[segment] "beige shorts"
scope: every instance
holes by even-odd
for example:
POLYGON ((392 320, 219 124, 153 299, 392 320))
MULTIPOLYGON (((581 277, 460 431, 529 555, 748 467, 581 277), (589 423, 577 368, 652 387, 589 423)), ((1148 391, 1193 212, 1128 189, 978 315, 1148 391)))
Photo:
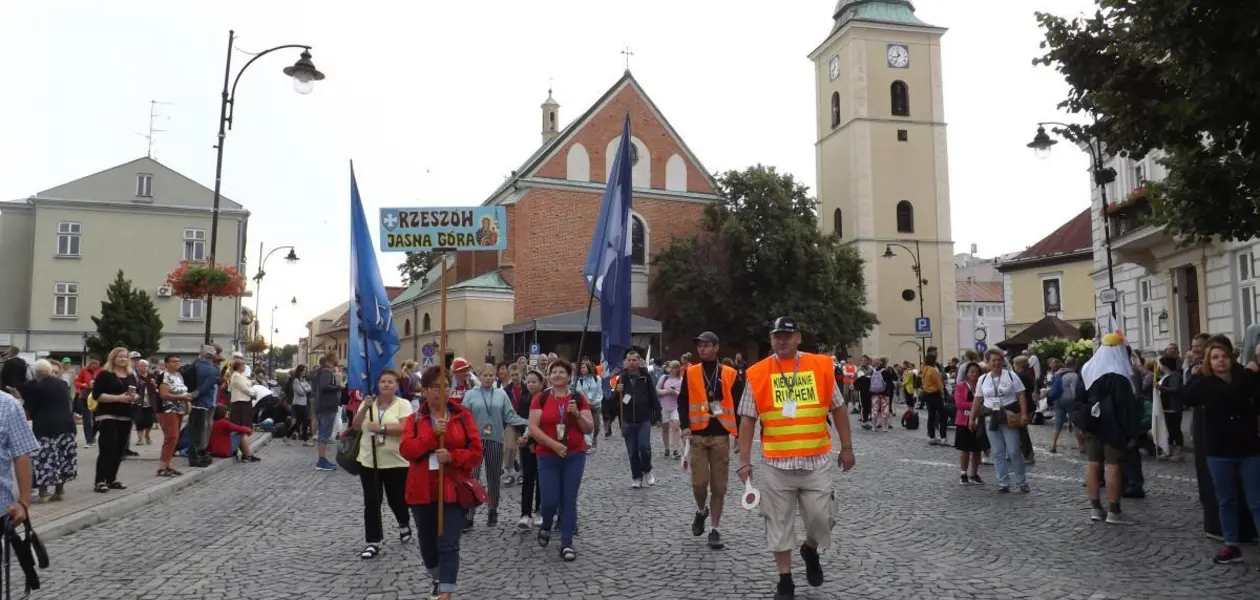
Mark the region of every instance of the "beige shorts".
POLYGON ((690 440, 690 454, 693 491, 699 509, 707 505, 710 489, 713 497, 724 498, 728 488, 730 449, 730 436, 709 436, 691 435, 690 440))
POLYGON ((806 538, 815 542, 820 550, 826 550, 831 545, 831 531, 835 523, 835 505, 832 476, 835 467, 834 462, 828 461, 822 467, 812 470, 786 470, 764 465, 759 471, 760 482, 753 481, 761 494, 759 513, 765 520, 765 530, 768 549, 773 552, 789 552, 799 548, 795 532, 795 517, 798 506, 805 526, 806 538))

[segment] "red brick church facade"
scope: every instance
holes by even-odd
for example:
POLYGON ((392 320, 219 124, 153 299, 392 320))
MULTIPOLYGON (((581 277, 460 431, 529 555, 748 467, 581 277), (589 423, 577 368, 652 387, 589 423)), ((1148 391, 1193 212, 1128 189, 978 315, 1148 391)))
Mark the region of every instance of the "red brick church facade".
POLYGON ((587 295, 582 274, 606 182, 606 174, 626 113, 630 112, 632 137, 638 160, 634 168, 632 235, 634 242, 635 314, 654 318, 660 308, 651 304, 646 289, 655 276, 650 259, 674 238, 699 234, 705 206, 717 199, 715 182, 628 71, 581 116, 561 130, 557 124, 559 107, 550 97, 543 105, 543 144, 483 205, 504 205, 507 213, 508 248, 500 252, 465 252, 457 254, 454 279, 461 281, 495 270, 515 289, 514 321, 521 322, 586 308, 587 295))

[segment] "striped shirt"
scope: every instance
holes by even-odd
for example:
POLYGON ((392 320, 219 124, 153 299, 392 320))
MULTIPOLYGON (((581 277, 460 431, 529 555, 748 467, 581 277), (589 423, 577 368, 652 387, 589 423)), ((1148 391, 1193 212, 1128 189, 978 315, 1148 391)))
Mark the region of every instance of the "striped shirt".
MULTIPOLYGON (((829 452, 814 456, 773 459, 762 458, 768 466, 786 470, 815 470, 834 460, 834 452, 829 452)), ((760 417, 753 394, 753 385, 746 385, 739 402, 737 413, 741 416, 756 419, 760 417)), ((844 406, 844 398, 838 383, 834 387, 831 400, 831 407, 844 406)))
POLYGON ((0 391, 0 510, 17 501, 16 495, 18 490, 13 473, 13 462, 15 458, 35 452, 40 446, 27 421, 23 408, 16 398, 7 393, 0 391))

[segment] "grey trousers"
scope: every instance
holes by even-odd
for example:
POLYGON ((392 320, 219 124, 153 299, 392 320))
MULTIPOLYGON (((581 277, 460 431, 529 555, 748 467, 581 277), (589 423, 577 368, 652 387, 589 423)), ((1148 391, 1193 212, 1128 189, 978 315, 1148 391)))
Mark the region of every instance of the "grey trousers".
MULTIPOLYGON (((488 509, 497 511, 499 504, 503 470, 503 442, 483 440, 483 459, 482 466, 472 471, 473 477, 480 479, 484 468, 486 479, 487 494, 489 498, 488 509)), ((468 512, 469 518, 476 513, 476 508, 468 512)))

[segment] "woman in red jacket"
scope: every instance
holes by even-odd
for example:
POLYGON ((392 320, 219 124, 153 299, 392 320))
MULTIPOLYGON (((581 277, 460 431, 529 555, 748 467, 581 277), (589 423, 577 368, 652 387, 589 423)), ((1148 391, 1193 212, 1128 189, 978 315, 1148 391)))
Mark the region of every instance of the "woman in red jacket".
POLYGON ((483 454, 482 441, 472 414, 455 402, 441 396, 439 385, 442 370, 438 367, 429 367, 421 376, 419 393, 425 401, 403 424, 399 453, 410 463, 407 479, 406 501, 412 508, 421 555, 426 568, 433 579, 433 597, 442 600, 450 600, 455 589, 459 565, 460 540, 465 512, 457 502, 456 483, 470 479, 472 470, 480 464, 483 454), (438 535, 438 502, 443 502, 443 533, 438 535), (438 497, 438 470, 443 474, 442 488, 438 497), (444 436, 442 447, 439 449, 439 436, 444 436))

